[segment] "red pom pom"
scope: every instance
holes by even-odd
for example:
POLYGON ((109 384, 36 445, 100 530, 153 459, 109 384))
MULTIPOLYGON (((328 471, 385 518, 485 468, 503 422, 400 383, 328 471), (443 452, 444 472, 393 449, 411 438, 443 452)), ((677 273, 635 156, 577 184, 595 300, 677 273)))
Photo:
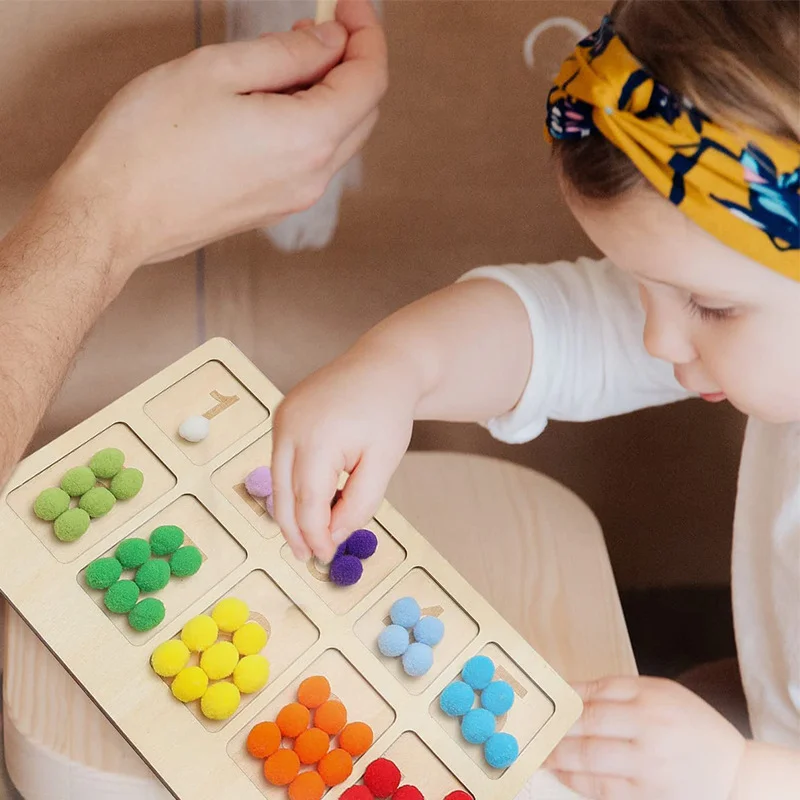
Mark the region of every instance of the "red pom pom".
POLYGON ((392 800, 425 800, 424 796, 416 787, 409 785, 403 785, 392 795, 392 800))
POLYGON ((380 758, 370 764, 367 768, 364 775, 364 783, 371 790, 375 797, 383 800, 392 796, 399 786, 401 778, 400 770, 394 763, 384 758, 380 758))
POLYGON ((446 796, 443 800, 473 800, 472 796, 466 792, 459 790, 451 793, 446 796))
POLYGON ((374 800, 373 794, 367 786, 357 785, 346 790, 341 796, 340 800, 374 800))

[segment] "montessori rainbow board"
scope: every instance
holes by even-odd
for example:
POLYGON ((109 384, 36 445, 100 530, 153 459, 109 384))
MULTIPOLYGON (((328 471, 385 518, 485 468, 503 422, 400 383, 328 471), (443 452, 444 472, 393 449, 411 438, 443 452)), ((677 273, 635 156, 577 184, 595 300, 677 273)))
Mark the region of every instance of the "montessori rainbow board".
POLYGON ((375 742, 356 762, 350 779, 325 794, 333 800, 360 780, 368 764, 383 755, 399 765, 404 782, 419 786, 427 800, 439 800, 459 789, 479 800, 512 799, 581 714, 580 698, 523 639, 387 501, 367 527, 378 536, 378 550, 364 564, 363 578, 352 587, 335 586, 320 565, 296 562, 263 504, 245 491, 244 479, 257 466, 270 464, 272 418, 282 395, 230 342, 215 338, 23 461, 4 490, 0 510, 4 554, 0 563, 0 590, 174 795, 187 800, 287 798, 286 790, 265 782, 261 763, 246 752, 245 738, 256 723, 275 719, 279 709, 296 698, 298 685, 309 676, 324 674, 353 719, 369 723, 375 742), (150 655, 158 645, 179 635, 185 623, 228 597, 243 599, 270 635, 263 653, 271 663, 270 681, 258 693, 243 695, 237 711, 229 719, 213 721, 173 697, 168 684, 150 668, 150 655), (86 587, 86 567, 98 558, 112 555, 123 539, 145 537, 162 524, 179 526, 204 557, 201 569, 189 579, 171 580, 159 594, 167 613, 158 627, 139 632, 104 607, 102 595, 86 587), (52 525, 33 514, 33 503, 42 490, 56 485, 69 468, 89 462, 94 452, 117 447, 145 477, 141 491, 92 523, 85 535, 70 543, 55 538, 52 525), (468 658, 487 654, 517 695, 510 711, 498 719, 498 729, 515 735, 521 751, 517 761, 503 771, 488 766, 482 747, 465 743, 458 720, 440 711, 439 696, 457 678, 468 658), (422 677, 408 677, 397 658, 383 658, 376 645, 395 599, 413 596, 428 614, 445 622, 445 637, 435 648, 434 666, 422 677), (192 444, 177 436, 180 423, 190 415, 205 415, 211 431, 205 440, 192 444))

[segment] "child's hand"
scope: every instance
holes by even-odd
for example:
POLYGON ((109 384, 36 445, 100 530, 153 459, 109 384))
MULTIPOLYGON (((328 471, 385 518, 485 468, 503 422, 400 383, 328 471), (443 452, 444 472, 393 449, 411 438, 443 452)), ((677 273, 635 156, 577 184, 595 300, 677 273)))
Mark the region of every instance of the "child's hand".
POLYGON ((653 678, 612 678, 574 687, 583 698, 585 709, 582 717, 544 765, 565 784, 583 796, 600 800, 687 800, 692 797, 707 800, 728 800, 735 784, 737 772, 746 748, 746 742, 736 729, 715 710, 687 689, 671 681, 653 678))
POLYGON ((355 529, 365 524, 378 508, 390 479, 409 444, 417 395, 413 392, 413 380, 390 355, 361 352, 358 347, 311 376, 291 392, 276 411, 272 468, 274 492, 275 517, 296 557, 308 560, 311 552, 324 562, 331 559, 337 546, 355 529), (341 499, 332 511, 330 505, 341 474, 345 471, 351 473, 341 499))

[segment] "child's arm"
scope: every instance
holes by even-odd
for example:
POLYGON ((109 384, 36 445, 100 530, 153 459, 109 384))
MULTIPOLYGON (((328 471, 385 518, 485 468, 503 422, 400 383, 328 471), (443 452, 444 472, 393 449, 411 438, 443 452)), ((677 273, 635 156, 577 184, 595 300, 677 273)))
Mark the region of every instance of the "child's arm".
POLYGON ((800 795, 800 752, 786 748, 755 741, 748 741, 738 774, 736 784, 731 800, 761 800, 765 798, 772 800, 796 800, 800 795))

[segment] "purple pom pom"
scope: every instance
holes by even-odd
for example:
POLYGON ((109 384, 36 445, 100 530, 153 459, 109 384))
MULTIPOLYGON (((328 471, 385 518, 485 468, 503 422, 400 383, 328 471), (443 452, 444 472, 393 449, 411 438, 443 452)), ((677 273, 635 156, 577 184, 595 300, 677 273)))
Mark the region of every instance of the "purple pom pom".
POLYGON ((262 499, 270 497, 273 491, 271 471, 269 467, 265 466, 260 466, 249 473, 245 480, 245 487, 248 493, 253 497, 262 499))
POLYGON ((332 582, 340 586, 351 586, 358 582, 363 573, 363 567, 359 559, 350 555, 342 555, 334 558, 330 566, 329 576, 332 582))
POLYGON ((346 553, 359 559, 366 559, 370 557, 375 553, 378 543, 377 537, 372 531, 365 529, 355 530, 346 541, 346 553))

